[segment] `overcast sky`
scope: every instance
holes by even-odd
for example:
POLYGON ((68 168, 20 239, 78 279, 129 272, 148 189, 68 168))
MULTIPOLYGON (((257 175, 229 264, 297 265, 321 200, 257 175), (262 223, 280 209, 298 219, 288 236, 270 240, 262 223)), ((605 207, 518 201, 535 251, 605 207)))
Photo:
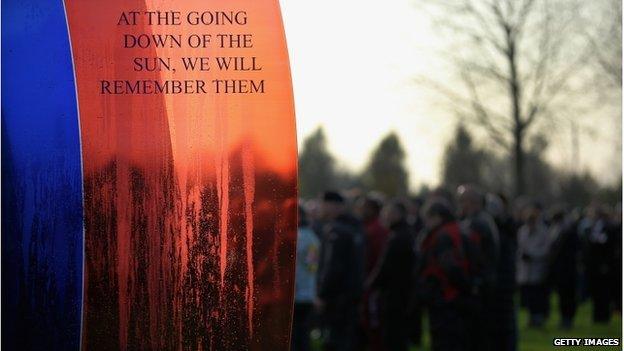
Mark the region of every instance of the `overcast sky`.
MULTIPOLYGON (((415 83, 416 76, 424 74, 437 79, 446 78, 450 73, 441 69, 439 51, 443 45, 424 12, 415 7, 413 0, 374 1, 348 0, 335 1, 323 0, 314 1, 280 0, 289 50, 293 79, 299 143, 319 126, 324 126, 330 149, 343 165, 352 170, 359 170, 365 165, 370 152, 385 134, 393 130, 399 134, 408 154, 407 162, 412 186, 438 183, 441 156, 457 122, 453 115, 439 106, 440 100, 432 97, 433 93, 415 83)), ((620 155, 614 155, 614 146, 621 142, 620 129, 615 133, 612 126, 599 127, 600 138, 581 135, 581 168, 590 168, 593 173, 605 181, 611 181, 620 177, 613 170, 614 162, 620 155)), ((570 165, 571 135, 564 126, 553 139, 549 154, 550 159, 563 166, 570 165)))

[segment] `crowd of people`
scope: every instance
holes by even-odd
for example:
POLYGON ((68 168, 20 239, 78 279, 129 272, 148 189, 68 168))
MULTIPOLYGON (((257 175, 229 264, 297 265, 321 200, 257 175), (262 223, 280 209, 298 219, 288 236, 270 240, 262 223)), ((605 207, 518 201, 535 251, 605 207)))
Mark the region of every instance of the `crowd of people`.
POLYGON ((310 350, 311 330, 317 334, 324 350, 406 350, 423 342, 423 318, 428 318, 431 350, 517 350, 518 338, 517 308, 527 308, 529 315, 528 327, 541 328, 549 317, 551 294, 558 295, 561 328, 568 329, 573 326, 577 304, 584 299, 591 300, 594 323, 606 323, 615 311, 621 311, 621 211, 594 202, 582 210, 556 206, 545 208, 539 202, 524 198, 508 201, 503 195, 485 192, 475 185, 461 185, 455 193, 440 188, 423 197, 387 199, 375 194, 348 195, 330 190, 318 198, 300 202, 296 265, 295 296, 292 342, 292 350, 310 350))

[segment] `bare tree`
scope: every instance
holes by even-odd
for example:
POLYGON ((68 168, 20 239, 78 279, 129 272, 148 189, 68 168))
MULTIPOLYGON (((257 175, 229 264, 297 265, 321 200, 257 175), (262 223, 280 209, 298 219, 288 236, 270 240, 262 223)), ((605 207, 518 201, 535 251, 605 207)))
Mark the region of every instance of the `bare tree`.
POLYGON ((440 31, 451 30, 452 40, 456 45, 448 49, 445 55, 457 70, 460 86, 426 79, 429 84, 449 98, 454 108, 465 119, 484 129, 494 142, 509 154, 514 166, 514 190, 517 195, 525 193, 525 160, 527 137, 531 129, 540 121, 552 121, 569 102, 581 77, 582 68, 588 60, 587 42, 577 27, 577 21, 583 2, 575 0, 436 0, 427 2, 427 9, 432 10, 440 31))
POLYGON ((592 53, 592 62, 597 68, 596 72, 598 78, 604 81, 606 87, 614 88, 621 93, 622 81, 622 0, 595 0, 597 8, 594 16, 599 19, 596 21, 587 20, 597 24, 588 26, 586 33, 592 53))

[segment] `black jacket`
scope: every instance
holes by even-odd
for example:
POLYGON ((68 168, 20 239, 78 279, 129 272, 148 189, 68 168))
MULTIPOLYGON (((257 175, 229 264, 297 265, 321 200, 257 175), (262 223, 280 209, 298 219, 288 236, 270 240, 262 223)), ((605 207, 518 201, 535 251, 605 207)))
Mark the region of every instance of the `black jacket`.
POLYGON ((317 289, 319 297, 329 304, 355 301, 360 297, 363 288, 364 272, 364 248, 362 228, 354 218, 343 214, 323 227, 323 236, 321 244, 321 254, 319 264, 317 289))
POLYGON ((462 227, 468 234, 474 247, 477 248, 478 263, 476 264, 477 274, 479 277, 477 284, 482 292, 492 292, 495 288, 497 284, 498 264, 500 253, 500 240, 498 230, 494 221, 488 213, 482 211, 474 215, 468 217, 462 221, 462 227))
POLYGON ((414 235, 410 226, 405 221, 392 225, 390 235, 378 264, 373 271, 369 280, 369 285, 374 289, 379 289, 384 300, 384 304, 389 308, 400 309, 405 309, 409 302, 411 295, 415 262, 414 235))

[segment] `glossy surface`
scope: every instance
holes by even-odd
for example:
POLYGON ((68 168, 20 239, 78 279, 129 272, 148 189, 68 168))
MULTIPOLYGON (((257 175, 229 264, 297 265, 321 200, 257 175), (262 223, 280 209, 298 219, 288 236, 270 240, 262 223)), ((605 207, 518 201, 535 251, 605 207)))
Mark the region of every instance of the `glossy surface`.
POLYGON ((62 1, 32 0, 32 1, 2 1, 2 350, 79 350, 82 279, 83 225, 79 133, 75 89, 67 28, 62 1))
POLYGON ((287 54, 280 15, 277 1, 129 1, 125 0, 95 1, 67 0, 66 4, 75 64, 80 114, 84 174, 85 224, 85 282, 83 336, 83 349, 222 350, 286 350, 289 343, 296 230, 296 147, 293 102, 287 54), (208 81, 220 77, 266 80, 265 94, 100 95, 99 79, 201 79, 208 81), (147 11, 155 8, 182 11, 218 9, 246 10, 249 22, 245 27, 209 26, 117 26, 119 16, 123 10, 147 11), (248 50, 171 48, 123 49, 123 34, 164 33, 177 34, 224 32, 254 32, 254 48, 248 50), (184 56, 211 56, 215 55, 258 56, 263 68, 260 72, 185 72, 178 64, 177 71, 135 72, 131 64, 133 57, 171 57, 173 62, 184 56))

